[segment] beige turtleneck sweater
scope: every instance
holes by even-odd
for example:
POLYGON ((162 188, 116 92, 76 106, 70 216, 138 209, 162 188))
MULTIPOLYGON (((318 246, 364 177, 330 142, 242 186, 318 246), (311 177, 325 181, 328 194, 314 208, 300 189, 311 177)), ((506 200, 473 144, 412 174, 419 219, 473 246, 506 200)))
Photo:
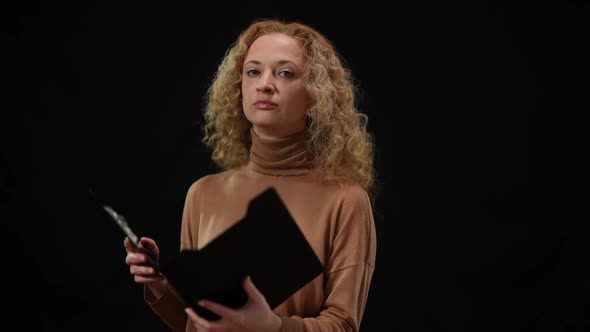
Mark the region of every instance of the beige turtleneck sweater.
MULTIPOLYGON (((252 143, 249 164, 241 168, 203 177, 192 184, 187 193, 183 214, 181 230, 181 249, 200 249, 245 215, 250 200, 270 186, 275 188, 325 268, 325 272, 313 280, 273 310, 282 318, 281 332, 294 331, 358 331, 365 307, 375 264, 376 252, 376 237, 372 208, 367 193, 358 185, 345 186, 322 183, 313 172, 305 139, 305 132, 278 139, 263 139, 252 132, 252 143)), ((183 304, 169 290, 158 300, 145 287, 145 299, 152 309, 168 326, 177 331, 196 331, 186 317, 183 304)))

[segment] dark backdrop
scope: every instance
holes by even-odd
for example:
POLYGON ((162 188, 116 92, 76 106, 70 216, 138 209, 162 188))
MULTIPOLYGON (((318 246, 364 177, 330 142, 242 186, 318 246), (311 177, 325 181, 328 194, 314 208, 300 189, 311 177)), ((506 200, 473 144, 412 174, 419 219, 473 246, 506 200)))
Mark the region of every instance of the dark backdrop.
POLYGON ((87 197, 89 187, 125 215, 138 233, 157 239, 163 252, 176 252, 184 195, 191 182, 215 170, 200 140, 201 109, 205 90, 226 48, 255 17, 267 17, 298 20, 313 25, 333 41, 353 71, 362 91, 359 107, 368 114, 377 145, 377 167, 381 191, 375 206, 378 237, 378 259, 363 325, 365 331, 582 331, 588 291, 583 264, 588 252, 584 237, 568 219, 549 219, 547 175, 540 129, 534 125, 544 106, 568 105, 556 95, 566 90, 560 73, 575 70, 587 37, 581 38, 588 7, 580 3, 509 5, 478 1, 449 5, 444 2, 421 2, 414 5, 372 5, 363 1, 321 10, 310 3, 193 4, 130 2, 113 5, 85 2, 61 4, 45 1, 39 4, 3 6, 3 41, 1 193, 3 301, 10 321, 35 331, 166 330, 143 301, 141 287, 134 283, 124 262, 123 236, 87 197))

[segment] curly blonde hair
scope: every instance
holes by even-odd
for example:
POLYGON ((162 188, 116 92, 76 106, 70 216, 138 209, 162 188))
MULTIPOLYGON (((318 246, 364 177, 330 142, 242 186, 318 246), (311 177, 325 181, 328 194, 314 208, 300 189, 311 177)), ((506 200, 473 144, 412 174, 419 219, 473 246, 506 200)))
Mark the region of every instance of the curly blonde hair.
POLYGON ((314 167, 325 181, 343 184, 357 183, 370 193, 373 191, 375 173, 373 161, 374 157, 374 147, 373 136, 367 132, 367 115, 358 112, 356 105, 357 88, 353 82, 351 72, 343 63, 332 43, 312 27, 298 22, 288 23, 277 20, 260 20, 252 23, 228 49, 207 92, 203 131, 203 142, 212 149, 212 160, 225 170, 242 166, 248 163, 251 144, 250 130, 251 125, 244 115, 241 103, 241 86, 244 60, 251 45, 260 36, 273 33, 281 33, 296 39, 303 48, 305 56, 305 81, 311 104, 307 112, 309 137, 308 148, 313 156, 314 167))

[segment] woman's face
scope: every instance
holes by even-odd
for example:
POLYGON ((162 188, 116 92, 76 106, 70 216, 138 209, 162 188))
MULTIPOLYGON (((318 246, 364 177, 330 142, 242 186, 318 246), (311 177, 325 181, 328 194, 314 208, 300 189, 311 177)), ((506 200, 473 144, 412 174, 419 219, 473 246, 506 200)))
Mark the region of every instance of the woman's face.
POLYGON ((295 39, 287 35, 275 33, 261 36, 252 44, 246 56, 243 68, 242 89, 242 103, 245 116, 252 123, 254 131, 261 137, 281 137, 291 135, 304 129, 306 125, 306 116, 309 100, 304 81, 304 56, 302 48, 295 39))

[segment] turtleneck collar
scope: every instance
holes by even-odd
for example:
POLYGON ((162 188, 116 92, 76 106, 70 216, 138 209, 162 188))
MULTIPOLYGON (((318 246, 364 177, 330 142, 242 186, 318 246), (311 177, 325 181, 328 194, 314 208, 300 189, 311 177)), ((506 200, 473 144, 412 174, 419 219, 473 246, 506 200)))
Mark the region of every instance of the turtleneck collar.
POLYGON ((256 172, 270 175, 283 176, 287 176, 302 175, 310 173, 312 168, 312 157, 307 148, 307 131, 304 130, 286 137, 274 138, 263 138, 257 135, 251 127, 252 145, 250 151, 250 158, 249 167, 256 172))

